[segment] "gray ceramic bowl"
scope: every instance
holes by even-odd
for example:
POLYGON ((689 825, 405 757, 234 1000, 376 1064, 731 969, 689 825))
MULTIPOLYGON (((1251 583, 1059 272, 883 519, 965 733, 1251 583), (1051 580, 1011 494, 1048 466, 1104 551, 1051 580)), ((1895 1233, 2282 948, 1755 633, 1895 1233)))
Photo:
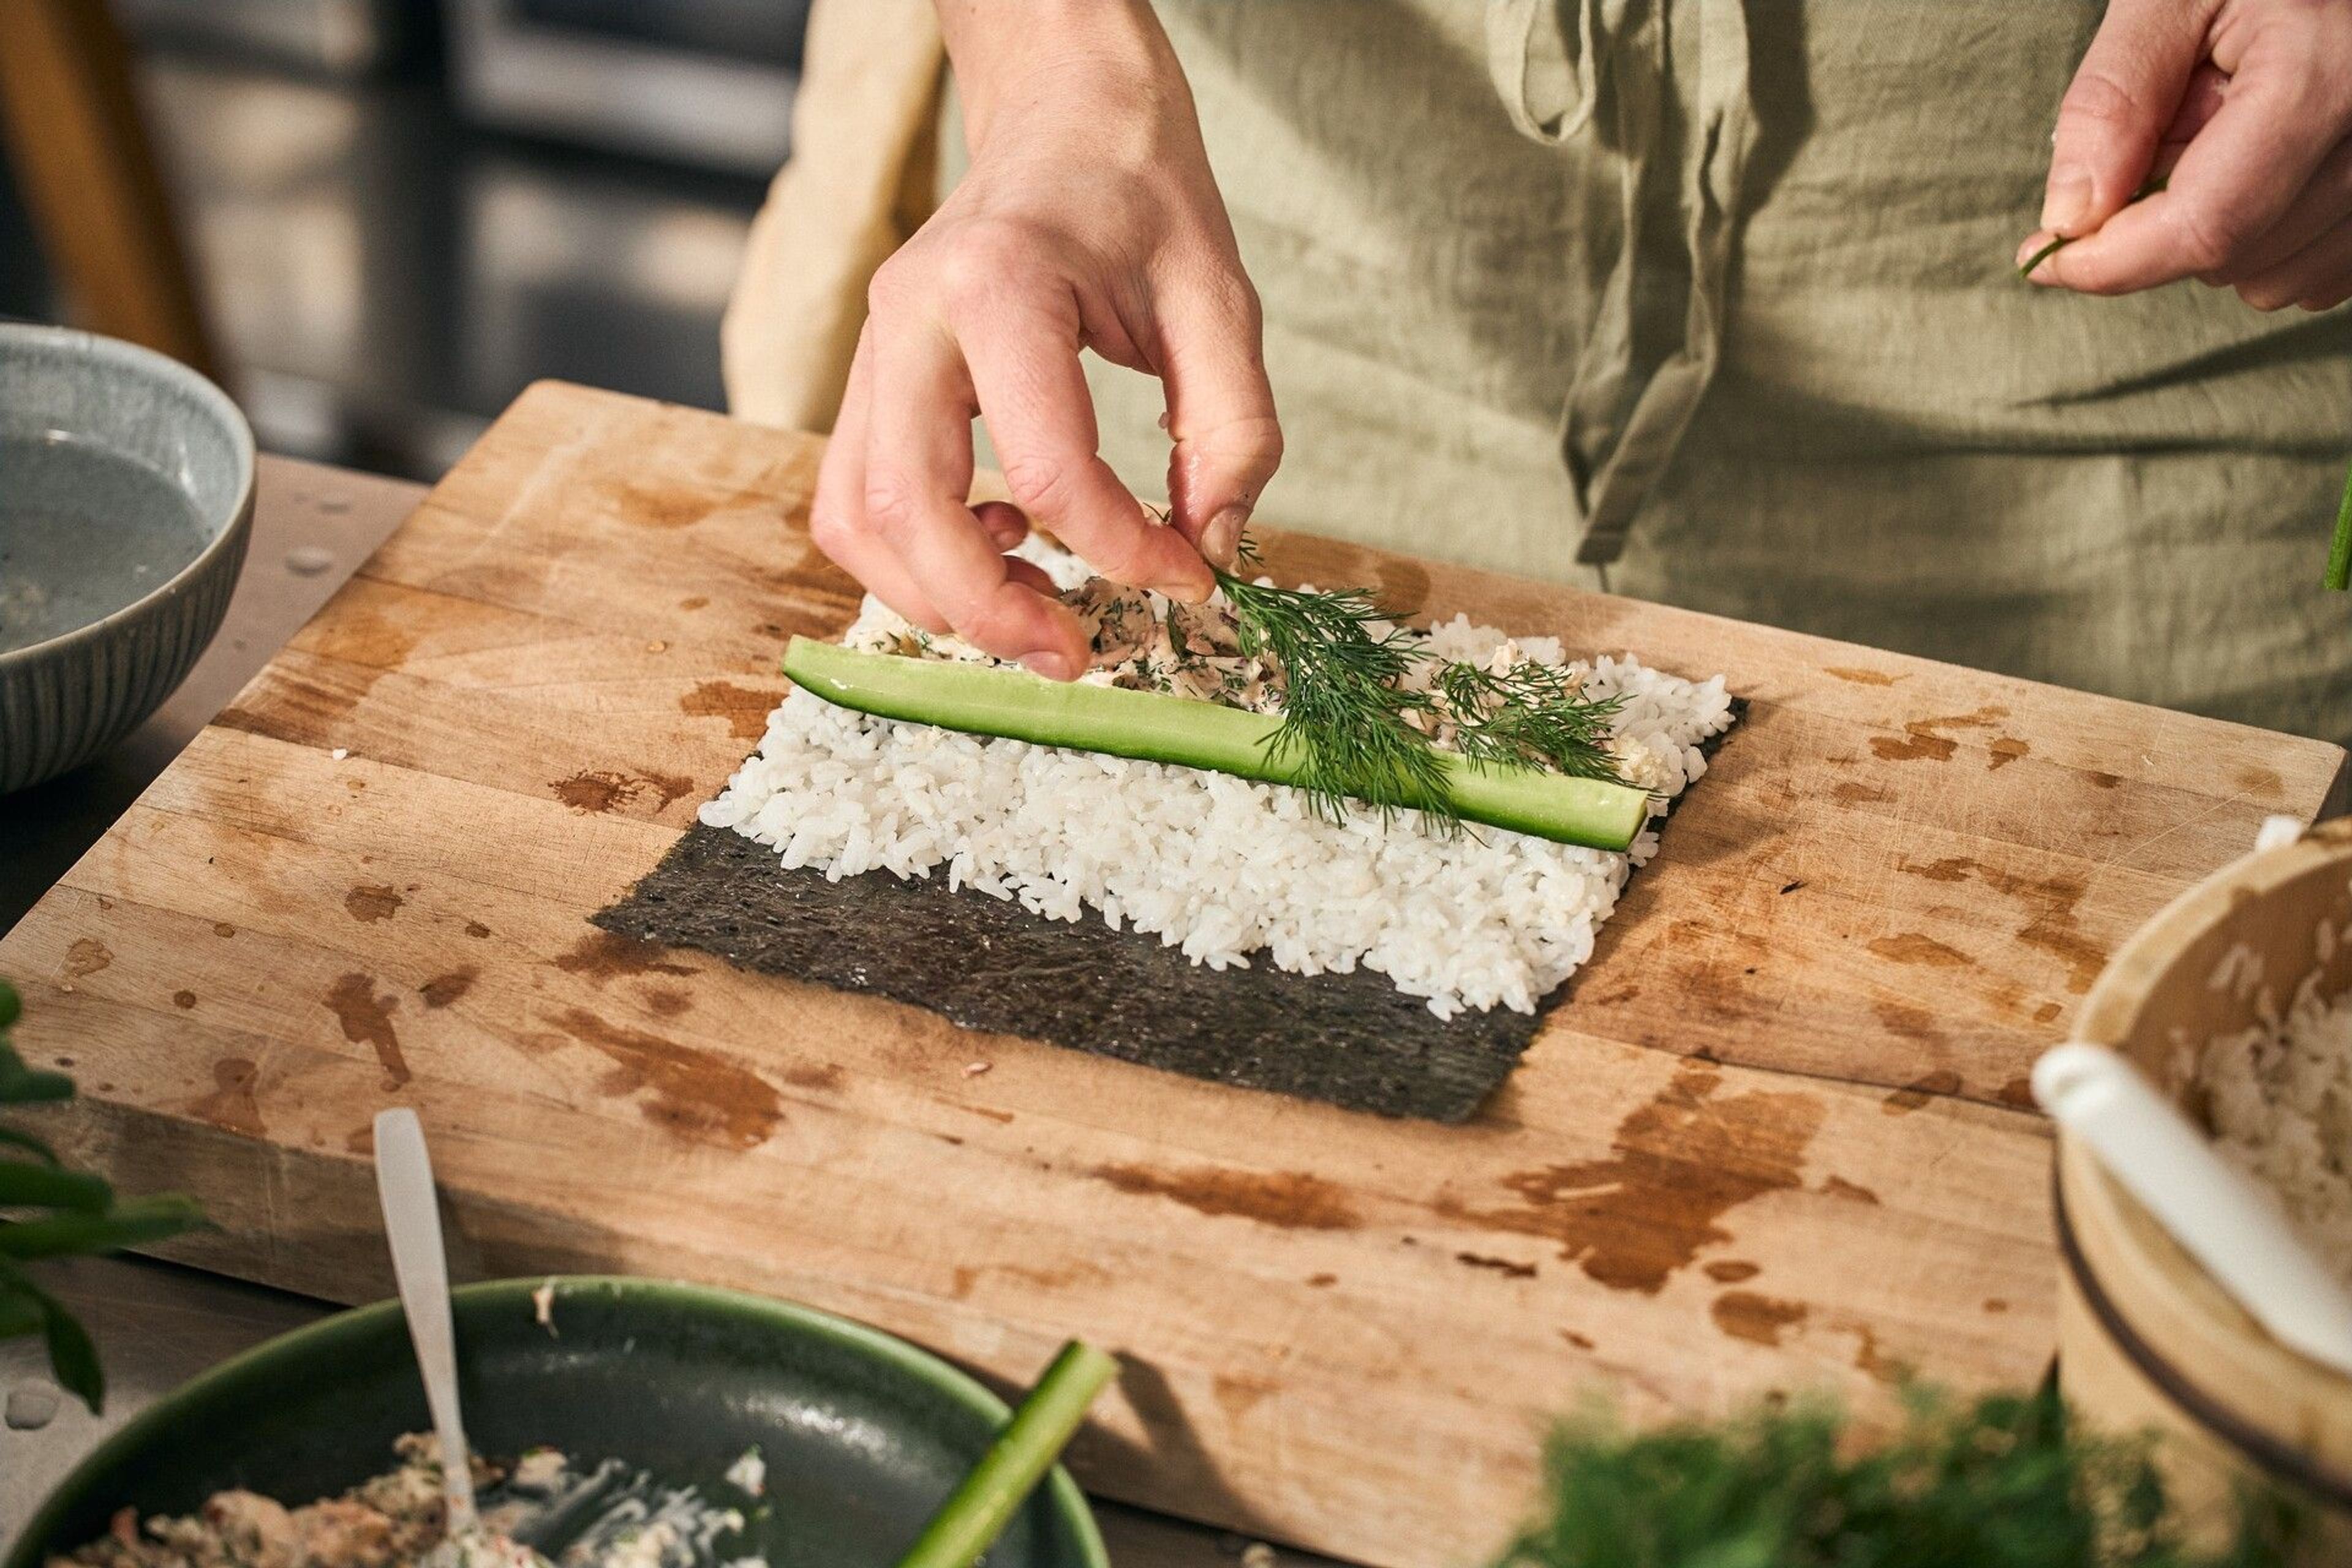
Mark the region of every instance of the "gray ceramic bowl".
POLYGON ((249 426, 230 399, 205 378, 161 354, 123 342, 60 328, 0 322, 0 795, 55 776, 88 760, 137 726, 175 689, 219 627, 244 559, 252 517, 256 450, 249 426))

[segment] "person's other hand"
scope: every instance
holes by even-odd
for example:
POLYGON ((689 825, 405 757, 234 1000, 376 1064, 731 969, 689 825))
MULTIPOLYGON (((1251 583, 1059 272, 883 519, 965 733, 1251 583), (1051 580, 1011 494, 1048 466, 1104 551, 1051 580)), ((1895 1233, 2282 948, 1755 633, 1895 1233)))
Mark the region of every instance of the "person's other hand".
POLYGON ((2231 288, 2259 310, 2333 308, 2352 294, 2352 0, 2115 0, 2061 105, 2041 228, 2017 253, 2020 266, 2059 236, 2072 239, 2033 268, 2033 281, 2094 294, 2122 294, 2189 277, 2231 288), (2165 188, 2133 200, 2159 176, 2165 188))
POLYGON ((1057 679, 1076 678, 1088 664, 1086 633, 1036 568, 1005 554, 1034 520, 1108 577, 1197 602, 1214 589, 1209 561, 1229 564, 1249 510, 1279 461, 1282 442, 1262 361, 1260 311, 1209 168, 1181 68, 1143 0, 939 0, 965 105, 971 170, 939 211, 877 274, 842 410, 821 469, 811 523, 817 545, 906 619, 1057 679), (1097 426, 1078 356, 1086 348, 1164 382, 1171 447, 1169 524, 1153 518, 1097 456, 1097 426), (1015 503, 966 504, 974 468, 971 421, 984 416, 1015 503))

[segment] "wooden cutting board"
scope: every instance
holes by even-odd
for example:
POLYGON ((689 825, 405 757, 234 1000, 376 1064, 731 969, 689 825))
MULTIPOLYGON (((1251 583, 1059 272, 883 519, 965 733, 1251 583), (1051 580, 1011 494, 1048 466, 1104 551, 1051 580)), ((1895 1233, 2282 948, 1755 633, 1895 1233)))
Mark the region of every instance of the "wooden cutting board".
POLYGON ((530 390, 364 568, 0 947, 0 970, 25 984, 24 1048, 83 1080, 71 1142, 129 1185, 194 1190, 222 1226, 174 1250, 206 1266, 341 1300, 388 1290, 367 1164, 371 1116, 395 1102, 421 1109, 448 1190, 463 1274, 619 1268, 771 1290, 879 1323, 1001 1379, 1025 1379, 1072 1332, 1120 1350, 1129 1370, 1073 1463, 1097 1489, 1378 1564, 1471 1562, 1500 1542, 1525 1505, 1545 1419, 1606 1388, 1639 1417, 1720 1411, 1760 1390, 1829 1387, 1883 1416, 1902 1368, 1969 1387, 2039 1378, 2053 1342, 2046 1132, 2025 1105, 2029 1063, 2063 1033, 2107 952, 2183 886, 2246 848, 2264 815, 2318 813, 2345 760, 2336 748, 1718 619, 1293 537, 1271 551, 1283 575, 1373 584, 1397 598, 1731 682, 1753 705, 1511 1082, 1466 1128, 1396 1122, 1202 1083, 1016 1039, 961 1034, 926 1011, 733 972, 703 953, 632 948, 585 923, 653 864, 760 734, 788 635, 836 633, 857 595, 808 544, 803 521, 822 443, 614 395, 547 384, 530 390))

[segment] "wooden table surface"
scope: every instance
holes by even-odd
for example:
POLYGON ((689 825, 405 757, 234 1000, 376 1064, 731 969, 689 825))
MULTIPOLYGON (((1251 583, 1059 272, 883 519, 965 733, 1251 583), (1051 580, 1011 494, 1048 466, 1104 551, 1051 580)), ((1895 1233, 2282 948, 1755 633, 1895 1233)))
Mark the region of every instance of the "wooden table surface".
MULTIPOLYGON (((426 487, 266 454, 259 459, 254 533, 244 574, 220 633, 183 685, 153 718, 117 748, 63 780, 9 798, 0 816, 0 933, 13 925, 417 506, 426 487)), ((58 1394, 37 1339, 0 1342, 0 1398, 10 1416, 0 1427, 0 1554, 49 1489, 101 1439, 182 1383, 221 1360, 338 1310, 335 1304, 154 1259, 83 1259, 51 1267, 44 1280, 74 1310, 100 1343, 110 1383, 106 1410, 96 1415, 58 1394)), ((1245 1537, 1097 1497, 1094 1502, 1108 1546, 1118 1568, 1230 1568, 1247 1543, 1245 1537)), ((1280 1561, 1310 1568, 1337 1560, 1286 1550, 1280 1561)))
POLYGON ((1700 676, 1723 670, 1753 705, 1508 1087, 1466 1128, 1398 1123, 1200 1083, 1015 1039, 962 1035, 924 1011, 736 972, 704 954, 617 946, 584 921, 652 865, 758 736, 789 634, 837 632, 857 595, 805 540, 817 441, 551 384, 529 392, 362 571, 0 947, 0 965, 31 982, 25 1047, 84 1077, 75 1147, 129 1183, 194 1189, 223 1226, 177 1250, 215 1268, 341 1300, 385 1289, 365 1142, 375 1110, 412 1102, 433 1131, 463 1274, 618 1267, 759 1288, 880 1323, 1003 1381, 1028 1376, 1071 1331, 1122 1351, 1129 1372, 1071 1463, 1110 1494, 1383 1564, 1471 1560, 1493 1547, 1524 1507, 1543 1423, 1599 1386, 1637 1415, 1719 1412, 1765 1390, 1825 1386, 1883 1415, 1902 1367, 1964 1386, 2032 1381, 2052 1346, 2047 1137, 2022 1085, 2115 945, 2179 889, 2245 848, 2265 814, 2316 815, 2342 773, 2336 748, 1683 612, 1296 538, 1272 542, 1277 574, 1375 584, 1397 597, 1700 676))

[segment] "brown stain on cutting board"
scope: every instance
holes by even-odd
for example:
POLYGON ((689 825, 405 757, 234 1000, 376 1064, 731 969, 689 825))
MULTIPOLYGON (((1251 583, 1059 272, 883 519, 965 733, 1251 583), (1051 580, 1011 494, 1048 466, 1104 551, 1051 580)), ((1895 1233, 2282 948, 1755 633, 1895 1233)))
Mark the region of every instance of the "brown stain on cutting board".
POLYGON ((764 733, 768 713, 782 700, 781 694, 746 687, 724 680, 709 680, 702 682, 677 701, 681 712, 690 717, 723 717, 729 721, 730 737, 739 740, 757 740, 764 733))
POLYGON ((1509 1278, 1534 1278, 1538 1272, 1537 1265, 1467 1251, 1455 1253, 1456 1261, 1467 1267, 1496 1272, 1509 1278))
POLYGON ((460 999, 469 992, 478 976, 478 970, 467 965, 435 977, 420 987, 420 993, 426 1007, 434 1009, 446 1008, 460 999))
POLYGON ((1779 1346, 1783 1331, 1804 1321, 1809 1310, 1803 1303, 1777 1299, 1748 1291, 1736 1290, 1724 1293, 1711 1304, 1710 1314, 1719 1330, 1728 1336, 1768 1346, 1779 1346))
POLYGON ((2068 967, 2067 989, 2074 994, 2086 994, 2105 966, 2108 953, 2079 931, 2078 907, 2087 889, 2082 879, 2067 876, 2036 878, 1980 868, 1981 879, 1997 891, 2018 900, 2032 912, 2030 921, 2015 933, 2019 942, 2056 957, 2068 967))
POLYGON ((1711 1065, 1686 1061, 1653 1100, 1629 1113, 1617 1129, 1608 1159, 1548 1166, 1508 1175, 1502 1184, 1522 1200, 1520 1207, 1485 1209, 1442 1199, 1438 1212, 1458 1221, 1542 1237, 1559 1244, 1561 1260, 1578 1263, 1588 1276, 1609 1288, 1654 1294, 1704 1247, 1734 1239, 1717 1222, 1731 1210, 1768 1193, 1800 1187, 1804 1152, 1825 1115, 1822 1102, 1812 1095, 1758 1089, 1717 1100, 1722 1073, 1711 1065))
POLYGON ((197 1004, 198 998, 192 990, 182 989, 174 992, 172 999, 175 1007, 184 1010, 193 1009, 197 1004))
POLYGON ((319 617, 300 638, 305 647, 320 656, 383 671, 401 668, 420 640, 412 629, 394 622, 374 608, 355 605, 340 610, 335 616, 319 617))
POLYGON ((839 1089, 844 1082, 844 1069, 838 1063, 828 1063, 819 1066, 795 1065, 785 1068, 782 1075, 787 1082, 796 1087, 814 1091, 828 1092, 839 1089))
POLYGON ((1903 932, 1891 936, 1874 939, 1866 944, 1871 952, 1896 963, 1936 967, 1968 967, 1973 963, 1967 954, 1941 942, 1918 932, 1903 932))
POLYGON ((1906 1381, 1910 1370, 1906 1363, 1882 1352, 1874 1330, 1866 1324, 1857 1324, 1853 1327, 1858 1337, 1858 1342, 1853 1363, 1854 1367, 1882 1384, 1895 1384, 1906 1381))
POLYGON ((1873 752, 1883 761, 1904 762, 1917 760, 1948 761, 1956 754, 1958 743, 1955 740, 1931 733, 1922 724, 1906 725, 1907 738, 1874 737, 1870 742, 1873 752))
POLYGON ((1877 1205, 1881 1204, 1880 1196, 1873 1190, 1832 1173, 1824 1179, 1821 1190, 1824 1195, 1836 1196, 1869 1205, 1877 1205))
POLYGON ((2067 989, 2075 995, 2087 992, 2105 965, 2107 952, 2079 931, 2078 907, 2088 888, 2081 878, 2070 876, 2037 877, 2001 871, 1963 856, 1923 863, 1898 861, 1899 871, 1937 881, 1957 882, 1974 875, 1999 894, 2017 900, 2026 907, 2030 919, 2015 932, 2018 942, 2058 958, 2068 969, 2067 989))
POLYGON ((336 746, 335 733, 390 669, 373 663, 339 661, 331 666, 305 668, 273 663, 259 684, 250 687, 210 721, 215 726, 299 745, 325 748, 336 746))
POLYGON ((378 997, 374 993, 374 976, 354 971, 341 975, 325 995, 326 1005, 334 1013, 346 1040, 372 1047, 384 1072, 384 1089, 396 1089, 409 1083, 413 1078, 390 1017, 397 998, 388 995, 378 997))
POLYGON ((1876 687, 1888 687, 1906 678, 1905 677, 1865 668, 1850 667, 1824 667, 1824 673, 1843 681, 1876 687))
POLYGON ((1943 1033, 1936 1026, 1936 1015, 1924 1008, 1884 1000, 1872 1002, 1872 1009, 1881 1025, 1893 1033, 1927 1045, 1941 1045, 1944 1040, 1943 1033))
POLYGON ((236 933, 236 929, 234 924, 226 921, 215 921, 213 931, 216 936, 226 939, 234 938, 236 933))
POLYGON ((1166 1198, 1208 1216, 1242 1218, 1285 1229, 1342 1230, 1354 1228, 1360 1222, 1344 1188, 1308 1173, 1295 1172, 1257 1172, 1219 1167, 1196 1167, 1168 1172, 1137 1164, 1110 1164, 1097 1167, 1090 1174, 1122 1193, 1166 1198))
POLYGON ((1721 1283, 1738 1283, 1756 1277, 1760 1271, 1759 1266, 1744 1260, 1719 1260, 1704 1265, 1704 1271, 1710 1279, 1721 1283))
POLYGON ((1935 1097, 1958 1095, 1964 1082, 1957 1071, 1947 1068, 1930 1072, 1886 1096, 1882 1102, 1882 1111, 1888 1115, 1906 1115, 1926 1107, 1935 1097))
POLYGON ((469 938, 478 940, 488 938, 492 933, 490 928, 478 921, 468 921, 464 928, 465 935, 469 938))
POLYGON ((562 803, 583 815, 594 815, 628 806, 647 795, 654 796, 653 809, 658 812, 695 787, 690 778, 649 771, 631 773, 611 770, 584 771, 550 784, 548 787, 562 803))
POLYGON ((2023 740, 2008 736, 1996 737, 1989 745, 1990 759, 1987 771, 1997 772, 2009 763, 2031 754, 2031 745, 2023 740))
POLYGON ((1942 732, 1952 729, 1981 729, 2009 716, 2006 707, 1987 704, 1969 713, 1906 722, 1904 738, 1874 737, 1871 742, 1872 751, 1884 761, 1900 762, 1918 760, 1948 761, 1956 754, 1958 741, 1942 732))
POLYGON ((1886 790, 1849 781, 1843 781, 1832 786, 1832 798, 1843 805, 1852 805, 1890 803, 1894 798, 1892 793, 1886 790))
POLYGON ((686 1142, 701 1142, 713 1137, 740 1151, 763 1143, 784 1119, 777 1091, 757 1074, 721 1058, 646 1031, 613 1025, 584 1009, 572 1006, 560 1014, 555 1022, 573 1038, 609 1058, 615 1068, 599 1086, 608 1096, 650 1090, 653 1100, 642 1108, 646 1119, 686 1142))
POLYGON ((69 947, 61 966, 62 973, 66 979, 76 980, 99 973, 110 965, 114 956, 105 943, 94 938, 82 938, 75 941, 69 947))
POLYGON ((352 887, 345 895, 343 904, 347 913, 353 919, 364 924, 391 920, 406 900, 389 885, 362 885, 352 887))
POLYGON ((2036 1104, 2030 1077, 2019 1076, 2005 1082, 1997 1092, 1996 1098, 2001 1103, 2025 1110, 2035 1110, 2036 1104))
POLYGON ((1213 1376, 1212 1392, 1229 1422, 1239 1424, 1265 1399, 1277 1391, 1277 1384, 1266 1379, 1238 1374, 1219 1373, 1213 1376))
POLYGON ((189 1113, 215 1126, 242 1134, 259 1137, 268 1131, 259 1113, 257 1096, 257 1070, 256 1063, 246 1058, 231 1057, 219 1059, 214 1066, 215 1090, 192 1104, 189 1113))
POLYGON ((663 1018, 675 1017, 691 1009, 691 1000, 688 993, 678 989, 663 987, 647 987, 640 994, 647 1009, 663 1018))
POLYGON ((2240 768, 2234 776, 2238 788, 2251 795, 2276 798, 2284 790, 2284 780, 2276 770, 2264 766, 2250 765, 2240 768))
POLYGON ((698 973, 694 968, 664 958, 668 950, 656 943, 593 928, 570 949, 550 961, 557 969, 600 983, 609 979, 653 974, 688 976, 698 973))
POLYGON ((1426 570, 1412 561, 1397 557, 1386 557, 1378 562, 1375 575, 1378 603, 1391 615, 1401 616, 1417 615, 1427 606, 1431 590, 1430 579, 1426 570))

